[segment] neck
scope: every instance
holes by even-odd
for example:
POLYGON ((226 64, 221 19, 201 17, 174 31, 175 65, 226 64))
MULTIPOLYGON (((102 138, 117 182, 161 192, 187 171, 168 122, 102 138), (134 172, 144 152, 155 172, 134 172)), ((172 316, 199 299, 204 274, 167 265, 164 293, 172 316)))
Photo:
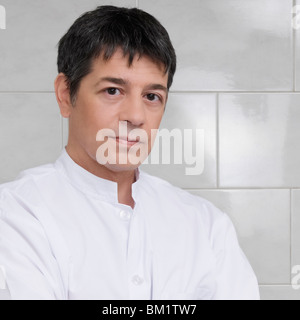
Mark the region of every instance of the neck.
POLYGON ((134 208, 134 201, 132 197, 132 185, 135 181, 135 170, 123 171, 113 171, 106 167, 100 164, 93 158, 83 151, 79 152, 68 144, 66 147, 66 151, 73 161, 86 170, 98 177, 107 180, 112 181, 117 183, 118 187, 118 199, 119 203, 127 205, 134 208))

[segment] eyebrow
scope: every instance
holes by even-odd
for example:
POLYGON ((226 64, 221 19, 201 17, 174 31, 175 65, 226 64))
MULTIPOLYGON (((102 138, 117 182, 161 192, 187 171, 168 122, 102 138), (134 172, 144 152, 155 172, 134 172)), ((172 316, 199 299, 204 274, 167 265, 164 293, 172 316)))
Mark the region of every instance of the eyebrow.
POLYGON ((104 78, 100 78, 95 85, 95 87, 99 85, 102 82, 109 82, 119 85, 126 85, 127 83, 128 82, 121 78, 107 77, 102 77, 104 78))
POLYGON ((151 84, 145 87, 147 88, 145 89, 150 90, 161 90, 167 93, 168 93, 168 89, 164 86, 160 84, 151 84))
MULTIPOLYGON (((100 78, 95 85, 96 88, 101 82, 108 82, 113 83, 119 85, 124 85, 122 86, 128 85, 129 82, 121 78, 107 77, 102 77, 104 78, 100 78)), ((147 91, 148 90, 161 90, 167 93, 168 93, 168 89, 164 85, 158 84, 150 84, 146 86, 147 91)))

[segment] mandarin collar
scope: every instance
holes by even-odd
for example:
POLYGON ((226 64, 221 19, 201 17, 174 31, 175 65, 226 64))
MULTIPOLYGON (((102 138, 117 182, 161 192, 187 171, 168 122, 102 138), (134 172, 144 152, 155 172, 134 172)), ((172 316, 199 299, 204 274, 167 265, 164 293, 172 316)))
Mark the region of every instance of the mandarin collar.
MULTIPOLYGON (((99 199, 110 202, 114 204, 118 204, 118 184, 115 182, 101 178, 91 173, 79 165, 70 157, 65 148, 63 148, 61 154, 55 163, 55 167, 67 177, 69 181, 75 188, 79 189, 83 193, 95 196, 99 199)), ((141 173, 139 169, 136 169, 135 173, 136 181, 132 186, 132 197, 136 203, 136 199, 138 191, 138 187, 141 183, 141 173)))

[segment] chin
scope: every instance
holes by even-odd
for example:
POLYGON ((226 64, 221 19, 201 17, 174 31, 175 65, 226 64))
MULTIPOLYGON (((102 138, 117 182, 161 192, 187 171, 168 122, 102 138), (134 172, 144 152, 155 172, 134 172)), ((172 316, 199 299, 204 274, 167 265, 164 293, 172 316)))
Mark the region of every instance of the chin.
POLYGON ((106 164, 105 167, 111 171, 114 172, 124 172, 133 171, 137 169, 141 164, 134 165, 130 164, 106 164))

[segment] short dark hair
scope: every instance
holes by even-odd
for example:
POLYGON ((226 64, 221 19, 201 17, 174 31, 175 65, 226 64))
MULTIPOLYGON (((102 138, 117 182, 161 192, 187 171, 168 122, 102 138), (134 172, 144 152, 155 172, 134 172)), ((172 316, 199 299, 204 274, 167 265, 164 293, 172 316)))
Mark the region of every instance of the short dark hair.
POLYGON ((66 77, 72 103, 75 101, 81 80, 90 73, 93 60, 102 54, 105 60, 109 60, 118 48, 122 49, 125 56, 129 57, 129 65, 131 65, 135 56, 147 56, 156 63, 161 64, 165 67, 165 72, 168 73, 168 90, 173 82, 173 77, 176 70, 176 55, 167 31, 156 18, 145 12, 136 8, 123 8, 112 6, 99 6, 95 10, 87 12, 78 18, 58 43, 58 55, 57 64, 59 73, 64 73, 66 77))

